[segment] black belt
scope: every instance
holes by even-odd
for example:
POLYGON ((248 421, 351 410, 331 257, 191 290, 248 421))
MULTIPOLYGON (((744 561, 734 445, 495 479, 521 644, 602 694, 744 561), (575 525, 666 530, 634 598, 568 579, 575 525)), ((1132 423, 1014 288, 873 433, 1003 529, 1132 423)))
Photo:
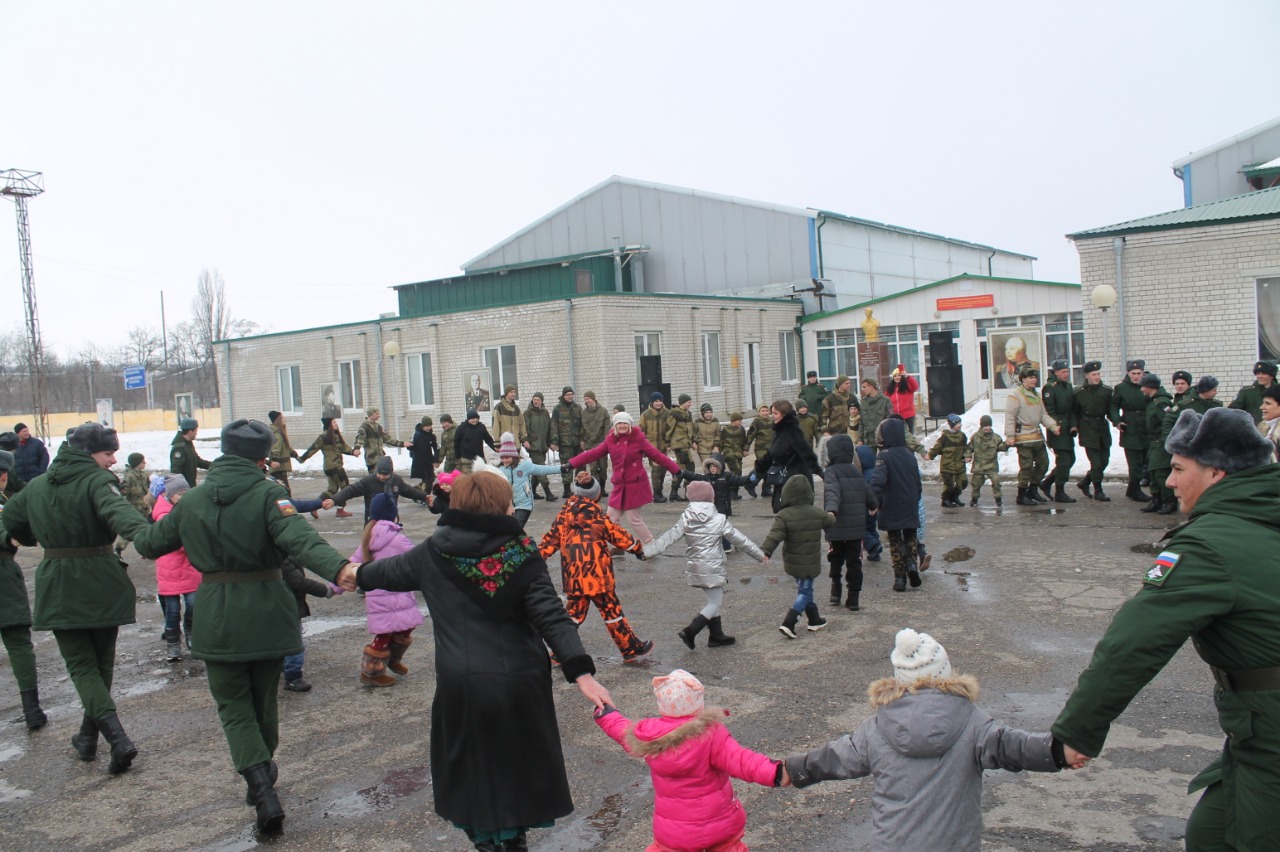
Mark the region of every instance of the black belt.
POLYGON ((43 557, 60 559, 69 558, 83 558, 113 555, 113 547, 109 544, 97 546, 72 548, 45 548, 43 557))
POLYGON ((202 582, 218 584, 228 584, 277 581, 282 579, 282 573, 279 568, 250 571, 221 571, 202 574, 202 582))
POLYGON ((1210 665, 1210 668, 1215 681, 1222 689, 1233 692, 1274 690, 1280 689, 1280 666, 1275 666, 1262 668, 1229 670, 1210 665))

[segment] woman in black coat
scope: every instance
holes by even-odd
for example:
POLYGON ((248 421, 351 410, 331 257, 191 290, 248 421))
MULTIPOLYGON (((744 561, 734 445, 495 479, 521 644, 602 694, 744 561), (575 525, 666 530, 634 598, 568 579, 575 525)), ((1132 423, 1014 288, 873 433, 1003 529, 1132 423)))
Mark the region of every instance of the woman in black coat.
MULTIPOLYGON (((817 458, 799 423, 798 417, 791 402, 780 398, 771 405, 771 415, 773 422, 773 438, 768 451, 756 460, 755 469, 759 477, 767 480, 769 468, 786 468, 788 478, 797 475, 813 476, 822 473, 817 458)), ((780 507, 782 482, 773 483, 772 509, 776 514, 780 507)))
POLYGON ((908 579, 912 587, 919 587, 922 581, 917 567, 918 551, 917 531, 919 527, 919 508, 922 489, 919 467, 914 455, 906 446, 906 426, 902 418, 895 414, 886 419, 880 427, 882 448, 877 456, 876 466, 869 479, 870 489, 879 502, 878 523, 880 529, 888 533, 895 579, 893 589, 899 592, 904 591, 908 579))
POLYGON ((424 491, 430 492, 434 481, 435 473, 435 465, 440 459, 440 450, 437 437, 433 431, 429 431, 425 428, 432 425, 431 416, 424 416, 414 429, 409 450, 411 461, 410 479, 418 479, 420 483, 419 487, 424 491))
POLYGON ((422 591, 430 610, 435 643, 436 690, 431 712, 430 759, 436 813, 462 827, 478 850, 525 850, 527 829, 545 826, 573 811, 558 731, 546 644, 560 662, 560 672, 599 708, 612 699, 593 677, 595 668, 548 575, 547 566, 513 515, 511 486, 502 478, 483 473, 459 476, 452 486, 451 507, 442 516, 433 536, 407 553, 360 566, 356 583, 364 590, 422 591))

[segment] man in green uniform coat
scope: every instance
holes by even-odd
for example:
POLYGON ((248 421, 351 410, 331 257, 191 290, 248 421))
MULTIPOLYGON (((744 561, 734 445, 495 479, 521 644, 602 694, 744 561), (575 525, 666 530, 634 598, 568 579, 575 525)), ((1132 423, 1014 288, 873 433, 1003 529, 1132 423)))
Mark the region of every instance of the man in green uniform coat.
POLYGON ((818 380, 818 375, 816 371, 810 370, 807 374, 805 383, 798 392, 798 397, 806 402, 811 413, 817 414, 824 399, 829 395, 829 389, 818 380))
POLYGON ((866 378, 861 383, 862 395, 860 403, 860 423, 859 427, 861 443, 870 447, 874 453, 876 449, 876 437, 878 428, 892 413, 891 405, 887 397, 879 390, 878 384, 873 378, 866 378))
POLYGON ((1120 431, 1120 445, 1124 450, 1128 467, 1128 485, 1126 496, 1138 502, 1150 502, 1151 496, 1142 491, 1141 483, 1149 442, 1145 426, 1145 411, 1147 399, 1142 393, 1139 384, 1145 371, 1145 360, 1133 359, 1126 363, 1127 376, 1112 392, 1109 415, 1120 431))
POLYGON ((75 427, 45 474, 36 478, 5 504, 3 518, 8 537, 25 546, 42 545, 44 553, 35 575, 34 629, 52 631, 84 710, 80 733, 71 739, 81 759, 94 760, 100 732, 111 747, 110 773, 117 774, 129 769, 138 751, 122 728, 110 693, 119 625, 135 623, 136 590, 111 545, 117 535, 130 539, 148 527, 147 521, 122 497, 118 480, 110 471, 120 444, 115 431, 91 422, 75 427))
POLYGON ((392 437, 380 424, 381 410, 375 407, 368 409, 366 418, 357 430, 354 445, 355 450, 364 450, 364 458, 368 472, 372 474, 379 459, 385 456, 384 446, 403 447, 405 443, 392 437))
POLYGON ((457 459, 456 448, 454 439, 456 426, 450 414, 445 413, 440 418, 442 430, 439 440, 442 462, 440 473, 446 473, 457 469, 457 459))
POLYGON ((22 571, 14 559, 18 550, 10 542, 9 536, 4 534, 3 510, 6 499, 4 492, 8 477, 15 464, 12 452, 0 450, 0 638, 8 655, 15 680, 18 684, 25 722, 29 730, 39 729, 47 723, 47 717, 40 705, 35 654, 31 637, 32 618, 26 586, 22 571))
POLYGON ((166 517, 133 539, 137 550, 152 559, 181 548, 203 577, 198 594, 201 606, 191 639, 192 656, 206 663, 207 677, 236 771, 245 777, 248 787, 247 801, 256 807, 258 828, 273 832, 283 824, 284 812, 274 789, 275 767, 271 760, 279 741, 277 695, 284 657, 300 653, 303 647, 296 604, 280 568, 288 556, 323 577, 354 591, 354 568, 298 515, 285 490, 264 475, 272 437, 267 424, 241 419, 226 425, 221 435, 222 456, 214 462, 204 486, 190 491, 166 517))
MULTIPOLYGON (((611 415, 599 402, 594 390, 587 390, 584 394, 582 417, 583 436, 581 445, 584 451, 594 448, 604 441, 611 427, 611 415)), ((604 498, 607 494, 608 478, 608 454, 590 465, 590 471, 600 484, 601 492, 600 497, 604 498)))
POLYGON ((1151 513, 1171 514, 1176 511, 1176 502, 1171 490, 1164 484, 1170 473, 1171 458, 1164 448, 1164 425, 1167 414, 1172 407, 1172 397, 1156 375, 1147 372, 1140 381, 1140 388, 1149 401, 1145 416, 1145 426, 1150 439, 1148 454, 1148 467, 1150 472, 1152 501, 1140 511, 1151 513))
POLYGON ((1090 465, 1089 473, 1077 484, 1085 496, 1103 502, 1109 502, 1110 498, 1103 492, 1103 476, 1109 460, 1112 441, 1110 426, 1112 422, 1111 406, 1112 388, 1102 383, 1100 360, 1089 360, 1083 366, 1085 382, 1075 393, 1076 422, 1080 446, 1084 448, 1090 465))
POLYGON ((1052 373, 1041 394, 1046 413, 1058 423, 1061 431, 1047 438, 1047 447, 1053 451, 1055 465, 1044 480, 1039 483, 1040 490, 1049 498, 1058 503, 1073 503, 1077 501, 1066 493, 1065 488, 1075 461, 1075 434, 1077 430, 1074 390, 1070 382, 1070 372, 1067 361, 1060 359, 1052 362, 1050 366, 1052 373), (1054 493, 1050 494, 1048 486, 1051 481, 1054 485, 1054 493))
MULTIPOLYGON (((531 398, 530 407, 524 411, 526 445, 532 462, 537 465, 545 464, 550 442, 551 421, 550 414, 544 404, 544 396, 542 392, 535 392, 531 398)), ((545 475, 539 475, 534 478, 532 489, 533 498, 537 500, 537 487, 541 485, 545 501, 553 501, 557 499, 552 493, 549 480, 545 475)))
POLYGON ((180 421, 179 431, 172 440, 170 458, 170 471, 184 476, 193 489, 197 483, 197 469, 210 469, 210 463, 199 456, 193 444, 198 432, 198 422, 192 418, 185 418, 180 421))
POLYGON ((1060 427, 1045 411, 1041 396, 1036 389, 1039 378, 1037 369, 1025 365, 1018 374, 1022 384, 1005 399, 1005 442, 1016 447, 1019 461, 1018 490, 1017 505, 1030 506, 1049 501, 1038 496, 1037 489, 1048 469, 1048 455, 1041 426, 1047 427, 1054 434, 1060 433, 1060 427))
MULTIPOLYGON (((666 445, 677 462, 684 471, 694 472, 694 465, 690 451, 693 441, 693 423, 691 414, 692 398, 687 394, 679 394, 677 406, 671 409, 666 430, 666 445)), ((679 494, 680 477, 672 477, 671 488, 668 500, 675 502, 686 502, 679 494)))
POLYGON ((1241 389, 1229 407, 1235 409, 1246 411, 1257 425, 1262 419, 1261 411, 1262 393, 1275 382, 1277 374, 1277 365, 1260 359, 1253 367, 1254 383, 1241 389))
POLYGON ((1274 568, 1280 547, 1280 469, 1271 460, 1274 446, 1255 429, 1247 413, 1215 408, 1204 415, 1184 410, 1165 445, 1173 461, 1169 483, 1189 521, 1167 534, 1162 551, 1144 574, 1140 591, 1118 610, 1051 731, 1067 748, 1067 757, 1099 755, 1111 724, 1191 637, 1198 655, 1209 664, 1215 681, 1214 700, 1226 738, 1221 755, 1191 782, 1189 792, 1205 789, 1186 826, 1187 850, 1276 850, 1277 815, 1280 811, 1280 618, 1280 575, 1274 568))
POLYGON ((836 378, 835 391, 830 394, 822 401, 819 415, 819 429, 829 430, 830 435, 847 434, 850 423, 849 413, 850 409, 850 402, 851 380, 846 376, 841 375, 836 378))
MULTIPOLYGON (((574 400, 575 395, 572 387, 565 385, 562 390, 558 403, 551 412, 551 423, 549 437, 549 444, 551 449, 559 452, 562 463, 582 452, 582 408, 574 400)), ((567 500, 571 495, 572 471, 562 473, 562 497, 567 500)))
MULTIPOLYGON (((639 428, 652 445, 661 452, 666 453, 668 448, 667 439, 667 429, 671 414, 665 407, 665 402, 661 392, 653 391, 650 396, 650 404, 641 415, 639 428)), ((666 503, 667 499, 663 492, 667 471, 665 467, 650 460, 650 477, 654 503, 666 503)))
MULTIPOLYGON (((1222 402, 1216 399, 1219 383, 1215 376, 1205 375, 1198 380, 1195 386, 1193 394, 1189 394, 1184 407, 1203 415, 1213 408, 1222 407, 1222 402)), ((1173 420, 1176 422, 1176 415, 1173 420)))

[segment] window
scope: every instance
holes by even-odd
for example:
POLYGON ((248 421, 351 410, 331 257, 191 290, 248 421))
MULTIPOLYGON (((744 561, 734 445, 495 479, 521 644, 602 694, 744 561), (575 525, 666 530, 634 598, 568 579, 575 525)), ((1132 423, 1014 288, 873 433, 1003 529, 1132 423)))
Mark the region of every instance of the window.
POLYGON ((1280 359, 1280 278, 1257 279, 1258 357, 1273 362, 1280 359))
POLYGON ((650 356, 661 356, 660 336, 659 332, 637 332, 634 337, 636 356, 637 384, 645 384, 641 371, 641 357, 650 356))
POLYGON ((1053 314, 1040 317, 1025 317, 1029 325, 1039 325, 1042 319, 1045 328, 1046 362, 1042 368, 1042 374, 1047 380, 1047 372, 1051 363, 1059 359, 1067 361, 1071 370, 1070 379, 1076 385, 1083 384, 1084 338, 1083 311, 1064 314, 1053 314))
POLYGON ((790 331, 779 332, 779 345, 782 382, 799 382, 799 377, 795 333, 790 331))
POLYGON ((303 410, 301 389, 300 368, 296 366, 278 367, 278 381, 280 404, 280 410, 285 413, 301 414, 303 410))
POLYGON ((593 290, 593 278, 592 273, 588 270, 579 269, 574 270, 575 292, 578 294, 590 294, 593 290))
POLYGON ((719 332, 704 332, 702 336, 703 362, 703 389, 721 388, 721 381, 719 332))
POLYGON ((494 347, 488 347, 483 350, 484 361, 489 370, 492 384, 491 393, 495 400, 503 395, 503 389, 508 385, 519 387, 517 375, 516 360, 516 351, 514 345, 503 345, 494 347))
POLYGON ((340 402, 344 410, 360 410, 364 408, 361 373, 359 360, 339 361, 339 385, 341 397, 340 402))
POLYGON ((834 379, 839 375, 845 375, 853 378, 856 386, 857 380, 856 344, 861 331, 850 328, 817 332, 818 362, 819 380, 829 388, 834 387, 834 379))
POLYGON ((430 352, 407 355, 406 361, 407 367, 409 407, 423 407, 435 405, 430 352))

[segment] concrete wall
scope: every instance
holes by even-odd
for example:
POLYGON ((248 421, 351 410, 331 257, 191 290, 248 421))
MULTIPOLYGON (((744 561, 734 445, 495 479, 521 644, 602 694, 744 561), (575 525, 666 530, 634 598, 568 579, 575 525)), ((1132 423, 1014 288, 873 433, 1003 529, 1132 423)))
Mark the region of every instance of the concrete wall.
MULTIPOLYGON (((1221 382, 1220 394, 1230 397, 1242 386, 1252 382, 1251 367, 1258 357, 1256 279, 1280 276, 1280 218, 1264 221, 1126 235, 1123 254, 1124 331, 1121 335, 1119 305, 1107 311, 1109 363, 1104 367, 1104 380, 1111 384, 1122 376, 1122 359, 1144 358, 1148 368, 1167 381, 1174 370, 1187 369, 1195 375, 1214 374, 1221 382)), ((1087 345, 1091 352, 1103 351, 1103 316, 1089 301, 1093 288, 1104 283, 1116 286, 1115 254, 1112 237, 1078 241, 1087 345)))

